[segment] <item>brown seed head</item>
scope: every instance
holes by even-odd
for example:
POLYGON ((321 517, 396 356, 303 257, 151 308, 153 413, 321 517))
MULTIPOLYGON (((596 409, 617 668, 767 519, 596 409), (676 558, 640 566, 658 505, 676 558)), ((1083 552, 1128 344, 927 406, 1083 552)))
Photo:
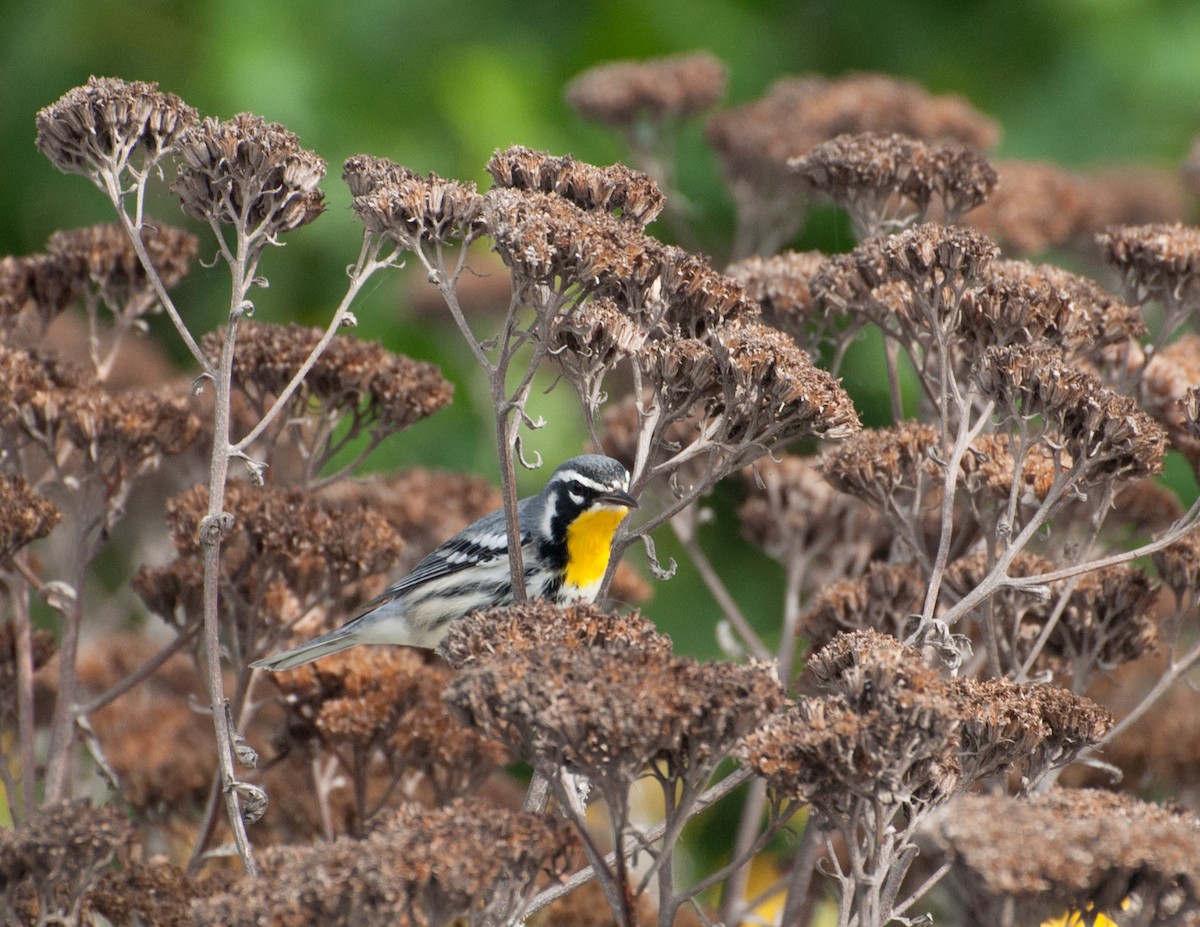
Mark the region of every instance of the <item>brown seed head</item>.
MULTIPOLYGON (((435 365, 392 353, 376 342, 367 342, 348 335, 335 335, 306 375, 293 400, 293 416, 302 417, 316 398, 328 412, 354 415, 387 432, 400 431, 448 405, 454 390, 435 365)), ((320 328, 307 328, 292 323, 286 326, 243 320, 238 331, 238 345, 233 364, 233 383, 258 401, 278 395, 299 370, 324 333, 320 328)), ((202 349, 213 359, 219 355, 226 331, 222 328, 210 333, 201 341, 202 349)))
MULTIPOLYGON (((153 305, 156 297, 145 271, 125 231, 119 224, 111 223, 53 233, 47 245, 48 251, 94 286, 106 304, 116 310, 135 308, 140 304, 153 305)), ((190 233, 163 224, 143 228, 142 240, 157 274, 166 289, 173 289, 189 271, 189 266, 198 249, 198 239, 190 233)))
POLYGON ((540 768, 563 766, 590 776, 609 796, 624 796, 633 780, 655 759, 669 759, 676 774, 703 780, 728 751, 782 702, 782 689, 767 665, 699 664, 689 658, 674 658, 664 650, 612 643, 598 648, 557 645, 523 649, 502 658, 474 663, 446 692, 448 702, 486 732, 507 743, 540 768))
POLYGON ((185 212, 202 221, 236 225, 247 235, 262 236, 267 240, 315 220, 324 209, 323 194, 317 186, 326 173, 326 161, 300 146, 298 137, 279 124, 268 123, 259 116, 244 113, 224 122, 209 118, 180 134, 176 145, 180 163, 178 175, 170 189, 180 197, 185 212))
POLYGON ((363 841, 345 837, 312 846, 289 846, 266 849, 260 856, 262 878, 245 878, 196 905, 196 916, 203 922, 248 927, 266 922, 293 925, 315 922, 340 927, 423 927, 491 915, 502 921, 512 914, 543 871, 556 878, 566 866, 567 833, 534 815, 510 812, 479 799, 457 801, 433 810, 410 804, 386 816, 363 841))
POLYGON ((61 514, 50 500, 30 487, 25 477, 20 473, 0 475, 0 564, 4 564, 19 550, 30 543, 48 535, 61 519, 61 514))
POLYGON ((578 161, 571 156, 556 157, 521 146, 513 146, 503 151, 496 150, 486 166, 497 186, 559 194, 584 210, 599 210, 621 216, 643 229, 659 214, 665 204, 665 198, 654 181, 645 173, 617 164, 601 167, 578 161))
POLYGON ((53 104, 38 111, 36 145, 61 172, 94 175, 106 168, 121 169, 132 150, 141 147, 150 162, 156 160, 175 145, 179 135, 197 120, 197 112, 174 95, 160 92, 155 83, 127 82, 112 78, 97 78, 92 76, 84 86, 72 89, 53 104))
POLYGON ((764 321, 790 335, 801 344, 806 344, 811 319, 816 309, 810 288, 811 280, 825 263, 826 257, 818 251, 802 252, 789 251, 770 257, 750 257, 727 268, 726 274, 741 283, 748 297, 760 304, 764 321))
POLYGON ((1068 364, 1060 350, 1054 348, 1017 346, 987 349, 977 366, 975 376, 984 392, 995 399, 1001 409, 1012 415, 1041 415, 1059 431, 1072 461, 1081 462, 1080 480, 1089 481, 1100 479, 1131 479, 1160 472, 1166 444, 1166 433, 1129 397, 1110 391, 1095 377, 1068 364))
POLYGON ((671 639, 657 632, 652 622, 635 611, 629 614, 609 613, 591 604, 577 604, 561 607, 539 599, 522 604, 478 611, 452 624, 438 651, 454 668, 461 669, 483 661, 490 661, 548 647, 583 648, 629 647, 670 655, 671 639))
POLYGON ((998 923, 1003 910, 1013 923, 1037 924, 1061 915, 1064 910, 1107 915, 1120 923, 1135 911, 1137 924, 1187 924, 1200 908, 1200 823, 1191 815, 1109 791, 1057 789, 1034 797, 1016 798, 1003 795, 973 795, 960 797, 938 821, 939 835, 954 854, 953 878, 973 923, 998 923))
POLYGON ((1131 301, 1137 304, 1153 299, 1171 305, 1182 304, 1193 309, 1200 300, 1200 229, 1176 223, 1135 226, 1113 226, 1098 234, 1096 239, 1105 260, 1120 273, 1131 301))
POLYGON ((792 77, 781 79, 760 99, 723 112, 709 119, 706 131, 728 177, 753 182, 788 176, 790 159, 804 154, 816 145, 845 133, 900 133, 930 142, 955 141, 985 150, 992 147, 999 137, 996 125, 956 96, 934 97, 915 84, 883 75, 855 74, 840 78, 792 77))
POLYGON ((458 239, 470 240, 478 230, 484 201, 473 183, 444 180, 434 173, 422 176, 387 159, 360 154, 346 160, 342 174, 353 196, 353 209, 369 232, 388 238, 402 247, 412 249, 421 241, 447 242, 458 239))
POLYGON ((694 52, 641 61, 616 61, 588 69, 571 80, 564 90, 567 103, 585 119, 617 127, 631 128, 643 119, 655 122, 690 116, 705 110, 724 96, 727 77, 726 68, 716 57, 704 52, 694 52))

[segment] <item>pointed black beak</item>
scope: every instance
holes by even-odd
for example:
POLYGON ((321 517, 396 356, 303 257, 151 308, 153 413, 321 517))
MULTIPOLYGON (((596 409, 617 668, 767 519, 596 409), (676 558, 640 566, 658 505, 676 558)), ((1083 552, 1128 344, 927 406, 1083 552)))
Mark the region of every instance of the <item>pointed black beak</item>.
POLYGON ((600 504, 618 505, 633 509, 639 508, 638 504, 634 497, 627 492, 620 490, 614 490, 603 493, 596 497, 596 502, 600 504))

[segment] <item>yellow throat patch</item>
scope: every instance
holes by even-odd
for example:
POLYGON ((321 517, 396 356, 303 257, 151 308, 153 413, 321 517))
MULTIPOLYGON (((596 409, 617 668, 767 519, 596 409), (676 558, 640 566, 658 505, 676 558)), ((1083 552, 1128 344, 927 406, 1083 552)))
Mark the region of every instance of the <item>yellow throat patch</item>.
POLYGON ((566 540, 568 551, 568 558, 564 579, 566 586, 584 587, 597 583, 602 579, 609 562, 612 539, 619 525, 628 513, 628 508, 621 505, 601 508, 581 514, 567 528, 566 540))

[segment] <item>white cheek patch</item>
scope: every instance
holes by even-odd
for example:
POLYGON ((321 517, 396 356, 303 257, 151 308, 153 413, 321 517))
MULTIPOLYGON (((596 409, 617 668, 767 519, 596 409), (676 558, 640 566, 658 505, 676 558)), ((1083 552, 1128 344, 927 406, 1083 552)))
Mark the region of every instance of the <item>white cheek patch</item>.
POLYGON ((569 497, 575 505, 582 505, 584 498, 583 496, 574 492, 568 491, 568 495, 569 497))

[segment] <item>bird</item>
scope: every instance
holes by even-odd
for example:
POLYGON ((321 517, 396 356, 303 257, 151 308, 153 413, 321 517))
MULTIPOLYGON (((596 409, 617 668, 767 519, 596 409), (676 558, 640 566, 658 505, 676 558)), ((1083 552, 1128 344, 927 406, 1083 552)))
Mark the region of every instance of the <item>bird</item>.
MULTIPOLYGON (((286 651, 253 662, 250 666, 274 671, 284 671, 360 644, 394 644, 433 649, 439 644, 453 622, 476 610, 513 603, 505 512, 500 509, 478 520, 434 549, 407 574, 361 608, 358 615, 339 628, 286 651)), ((571 458, 554 470, 540 494, 520 500, 517 507, 527 596, 561 604, 594 601, 608 568, 613 540, 622 520, 639 505, 629 491, 630 475, 620 462, 607 456, 588 454, 571 458)))

